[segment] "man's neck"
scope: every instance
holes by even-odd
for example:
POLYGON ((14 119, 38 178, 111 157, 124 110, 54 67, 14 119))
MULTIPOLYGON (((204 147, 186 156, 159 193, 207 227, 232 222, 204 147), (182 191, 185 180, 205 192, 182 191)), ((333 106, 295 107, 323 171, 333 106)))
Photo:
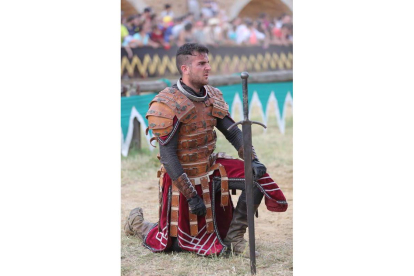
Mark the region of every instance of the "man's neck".
POLYGON ((184 84, 192 89, 193 89, 193 90, 196 94, 200 95, 202 94, 201 87, 196 87, 194 86, 190 83, 185 82, 182 80, 181 80, 184 84))

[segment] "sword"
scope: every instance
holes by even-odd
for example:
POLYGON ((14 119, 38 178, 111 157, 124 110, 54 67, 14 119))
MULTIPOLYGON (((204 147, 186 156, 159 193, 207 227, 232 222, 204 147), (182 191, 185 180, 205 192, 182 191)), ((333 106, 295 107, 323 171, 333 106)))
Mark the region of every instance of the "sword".
POLYGON ((248 82, 247 80, 250 75, 246 72, 242 72, 241 75, 242 80, 243 98, 243 106, 244 120, 238 122, 231 125, 228 129, 229 130, 237 125, 242 124, 242 125, 244 156, 245 189, 246 193, 247 213, 249 236, 250 260, 251 274, 254 275, 256 274, 255 241, 254 224, 254 215, 253 192, 253 184, 252 161, 252 136, 251 125, 256 124, 260 125, 266 128, 266 126, 259 122, 249 120, 248 105, 248 82))

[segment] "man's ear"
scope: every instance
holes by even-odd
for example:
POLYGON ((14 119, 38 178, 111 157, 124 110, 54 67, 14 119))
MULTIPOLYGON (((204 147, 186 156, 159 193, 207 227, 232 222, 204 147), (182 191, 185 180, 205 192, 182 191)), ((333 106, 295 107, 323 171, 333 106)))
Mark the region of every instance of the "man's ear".
POLYGON ((182 64, 180 68, 182 69, 180 70, 184 73, 182 74, 188 74, 188 69, 189 69, 187 65, 183 64, 182 64))

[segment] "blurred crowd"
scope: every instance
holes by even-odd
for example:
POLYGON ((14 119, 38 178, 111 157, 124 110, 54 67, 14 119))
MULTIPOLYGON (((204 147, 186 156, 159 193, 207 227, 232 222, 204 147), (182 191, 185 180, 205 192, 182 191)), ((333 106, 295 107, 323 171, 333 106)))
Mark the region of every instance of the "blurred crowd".
POLYGON ((146 46, 150 46, 155 48, 162 47, 167 50, 174 45, 180 46, 189 42, 196 42, 215 47, 223 45, 252 45, 261 46, 266 49, 270 44, 283 45, 287 45, 292 44, 293 38, 293 24, 291 15, 284 14, 277 18, 272 18, 264 12, 257 18, 241 18, 237 17, 230 21, 227 16, 225 11, 219 8, 215 1, 204 1, 202 7, 192 6, 189 0, 189 6, 190 12, 183 16, 175 17, 171 4, 166 4, 164 9, 161 13, 157 14, 153 12, 151 7, 146 7, 142 14, 138 14, 126 17, 121 13, 121 44, 126 50, 129 56, 132 56, 131 48, 146 46))

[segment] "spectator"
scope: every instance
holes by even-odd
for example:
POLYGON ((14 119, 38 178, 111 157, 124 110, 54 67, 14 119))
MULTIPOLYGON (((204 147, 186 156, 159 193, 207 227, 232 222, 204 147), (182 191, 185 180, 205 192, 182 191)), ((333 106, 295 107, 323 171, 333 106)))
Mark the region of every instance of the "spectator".
POLYGON ((164 47, 166 44, 164 40, 164 35, 162 29, 161 29, 155 24, 153 25, 152 26, 152 30, 149 35, 149 38, 155 43, 160 44, 158 45, 164 47))
POLYGON ((178 45, 179 47, 186 43, 188 43, 195 42, 195 38, 193 34, 192 25, 191 23, 187 23, 186 25, 185 23, 184 29, 180 32, 177 43, 177 47, 178 45))
POLYGON ((171 5, 169 4, 165 4, 165 8, 160 14, 161 18, 164 18, 166 16, 171 16, 169 17, 174 18, 174 13, 171 8, 171 5))
POLYGON ((143 24, 144 29, 149 30, 151 30, 151 28, 153 20, 152 21, 153 17, 151 16, 153 16, 151 7, 146 7, 144 10, 144 14, 143 12, 142 17, 141 24, 143 24))
POLYGON ((210 18, 208 21, 208 25, 204 30, 205 37, 205 41, 207 45, 217 46, 223 42, 222 39, 222 31, 220 26, 219 25, 220 22, 218 18, 210 18))
POLYGON ((292 23, 292 19, 289 15, 284 13, 280 18, 276 21, 275 26, 277 29, 281 29, 283 24, 288 24, 292 23))
POLYGON ((121 20, 121 46, 122 44, 122 43, 125 37, 129 35, 129 33, 127 27, 125 26, 126 22, 126 20, 122 15, 121 20))
POLYGON ((270 22, 268 19, 268 17, 266 13, 264 12, 259 15, 259 20, 263 25, 264 28, 269 28, 270 22))
POLYGON ((126 23, 126 27, 130 36, 134 35, 138 30, 139 29, 137 29, 140 24, 140 14, 135 14, 137 15, 132 15, 129 17, 128 18, 126 23))
POLYGON ((257 20, 259 21, 256 21, 257 26, 256 29, 259 33, 263 33, 264 35, 263 43, 263 47, 264 49, 268 48, 271 41, 272 35, 271 36, 271 31, 265 27, 265 25, 262 20, 257 20))
POLYGON ((175 43, 177 42, 179 34, 184 27, 184 18, 182 17, 180 17, 175 19, 175 23, 172 29, 172 37, 170 42, 175 43))
POLYGON ((203 31, 205 26, 204 21, 203 21, 200 20, 195 23, 194 37, 197 43, 202 44, 206 44, 205 42, 205 38, 204 31, 203 31))
POLYGON ((250 33, 246 25, 246 22, 250 21, 248 19, 243 22, 242 22, 240 18, 238 18, 235 20, 236 30, 236 41, 237 45, 240 45, 246 43, 246 42, 250 36, 250 33))
POLYGON ((203 1, 203 8, 201 10, 201 14, 202 14, 204 19, 208 19, 214 16, 214 12, 211 5, 210 1, 203 1))
POLYGON ((257 25, 257 23, 256 21, 252 22, 253 21, 248 21, 246 24, 247 28, 249 32, 249 35, 247 40, 247 44, 250 45, 254 45, 252 46, 259 45, 260 43, 260 41, 264 40, 265 36, 264 34, 260 32, 256 29, 257 25))
POLYGON ((170 40, 171 40, 173 35, 172 34, 173 25, 172 18, 168 16, 167 16, 163 18, 163 22, 162 31, 164 35, 164 39, 165 43, 169 43, 170 45, 170 40))
POLYGON ((131 48, 133 48, 145 46, 151 46, 155 48, 159 47, 157 43, 156 43, 151 40, 150 39, 148 34, 150 30, 148 29, 147 29, 146 25, 143 24, 139 26, 139 32, 135 33, 130 40, 125 40, 123 46, 127 46, 131 48))
POLYGON ((292 43, 293 41, 293 36, 292 38, 293 32, 293 25, 291 24, 286 23, 284 24, 283 24, 280 30, 278 29, 275 30, 274 34, 276 38, 277 44, 288 45, 292 43))
POLYGON ((281 28, 279 29, 275 27, 274 27, 273 31, 273 35, 272 44, 281 45, 285 45, 289 44, 289 38, 288 40, 289 32, 288 24, 283 24, 281 28))
POLYGON ((155 25, 157 25, 158 27, 159 23, 159 22, 157 14, 153 13, 152 15, 151 13, 150 19, 151 21, 150 22, 151 24, 149 29, 152 30, 152 26, 155 25))
POLYGON ((216 17, 219 15, 219 8, 218 4, 214 1, 212 0, 208 1, 210 2, 210 7, 213 13, 213 16, 216 17))
POLYGON ((220 22, 223 22, 229 23, 228 17, 225 10, 224 9, 220 9, 222 10, 219 10, 218 14, 218 18, 222 21, 220 22))
POLYGON ((143 12, 143 19, 145 20, 149 20, 152 13, 152 11, 151 7, 146 7, 143 12))
POLYGON ((233 45, 236 44, 237 38, 236 29, 236 25, 234 23, 237 18, 236 19, 232 21, 227 30, 227 35, 226 33, 227 40, 227 44, 233 45))
POLYGON ((220 10, 216 1, 206 0, 201 1, 193 0, 188 0, 189 13, 181 17, 175 18, 170 4, 165 4, 165 9, 159 14, 152 13, 152 7, 146 7, 143 11, 142 15, 136 14, 131 16, 126 19, 121 11, 121 43, 124 48, 131 44, 133 48, 142 45, 159 46, 163 45, 165 49, 175 44, 181 45, 186 42, 193 41, 214 46, 223 45, 262 45, 265 49, 270 44, 288 45, 292 43, 293 39, 293 30, 292 15, 284 14, 277 19, 270 19, 266 12, 262 12, 258 18, 241 20, 240 18, 236 18, 230 23, 224 10, 220 10), (147 30, 148 39, 154 43, 147 42, 146 36, 142 35, 142 29, 147 30), (203 9, 199 10, 194 9, 200 1, 203 9))
POLYGON ((227 18, 225 14, 226 13, 220 13, 218 18, 219 20, 219 24, 221 31, 221 35, 222 39, 221 44, 228 45, 234 44, 232 40, 228 37, 230 31, 234 29, 232 24, 226 19, 224 18, 227 18))
POLYGON ((194 16, 196 21, 200 19, 199 13, 200 15, 200 10, 198 0, 188 0, 188 2, 189 12, 191 12, 194 16))
POLYGON ((193 13, 189 13, 187 14, 186 14, 183 21, 184 23, 184 25, 188 23, 192 23, 193 25, 194 21, 194 17, 193 13))

